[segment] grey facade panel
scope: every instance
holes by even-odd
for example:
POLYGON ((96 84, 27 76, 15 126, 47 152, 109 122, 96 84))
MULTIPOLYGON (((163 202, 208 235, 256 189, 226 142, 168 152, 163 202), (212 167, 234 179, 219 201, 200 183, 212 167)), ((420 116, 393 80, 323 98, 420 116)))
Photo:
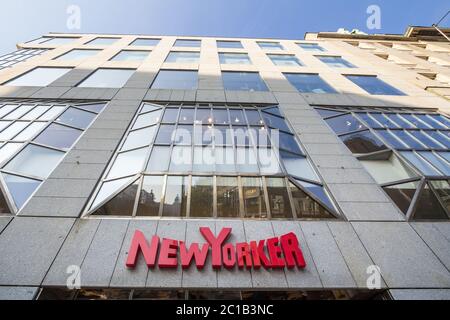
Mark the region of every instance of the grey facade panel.
POLYGON ((0 217, 0 234, 3 231, 12 219, 12 217, 3 216, 5 217, 0 217))
POLYGON ((50 218, 16 217, 0 235, 0 269, 0 285, 10 285, 39 286, 74 222, 74 219, 66 218, 54 219, 50 218))
POLYGON ((392 297, 396 300, 450 300, 450 289, 391 289, 389 291, 392 297))
POLYGON ((446 222, 438 222, 434 223, 428 222, 416 222, 410 224, 418 234, 439 259, 446 267, 450 272, 450 238, 444 234, 438 229, 438 225, 441 224, 446 225, 444 224, 450 225, 450 223, 446 222))
POLYGON ((0 286, 0 300, 31 300, 35 298, 40 288, 36 287, 27 287, 7 286, 0 286))

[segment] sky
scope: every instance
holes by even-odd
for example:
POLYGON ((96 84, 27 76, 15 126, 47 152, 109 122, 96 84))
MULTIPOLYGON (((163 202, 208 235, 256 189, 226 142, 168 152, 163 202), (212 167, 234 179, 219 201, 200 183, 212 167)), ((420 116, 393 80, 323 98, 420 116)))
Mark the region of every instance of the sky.
MULTIPOLYGON (((0 54, 14 51, 16 43, 31 40, 49 32, 80 33, 109 33, 163 35, 188 35, 234 37, 303 39, 305 32, 334 31, 342 27, 350 30, 355 28, 368 33, 403 33, 408 25, 430 25, 437 22, 450 8, 449 0, 342 0, 338 1, 312 0, 307 1, 303 0, 2 0, 0 14, 0 54), (377 5, 380 10, 380 29, 369 29, 366 22, 370 15, 366 12, 369 5, 377 5), (80 9, 79 30, 66 22, 72 17, 67 10, 73 6, 80 9)), ((440 25, 450 27, 450 15, 440 25)))

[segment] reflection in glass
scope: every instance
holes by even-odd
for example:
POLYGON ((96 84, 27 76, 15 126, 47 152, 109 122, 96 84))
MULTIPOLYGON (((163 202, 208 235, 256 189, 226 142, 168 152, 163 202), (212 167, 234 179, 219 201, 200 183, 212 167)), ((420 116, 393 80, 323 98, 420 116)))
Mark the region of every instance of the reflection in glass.
POLYGON ((139 216, 159 216, 159 209, 161 201, 163 184, 164 180, 164 176, 144 176, 144 178, 138 202, 138 205, 136 215, 139 216))
POLYGON ((124 216, 132 216, 138 185, 140 180, 138 179, 129 186, 120 192, 110 200, 99 208, 92 214, 96 215, 101 215, 124 216))
MULTIPOLYGON (((417 202, 414 214, 414 219, 419 220, 438 219, 449 219, 445 211, 427 183, 424 188, 421 192, 417 201, 417 202)), ((444 186, 444 189, 441 189, 439 194, 444 195, 449 192, 444 186)), ((436 184, 437 188, 439 186, 436 184)))
POLYGON ((192 176, 191 190, 191 194, 190 217, 213 217, 213 177, 197 176, 192 176))
POLYGON ((268 196, 269 200, 271 216, 273 218, 292 218, 292 209, 290 203, 284 178, 266 178, 268 196))
POLYGON ((40 134, 34 139, 35 142, 62 149, 69 149, 82 133, 83 131, 64 126, 58 124, 52 123, 40 134))
POLYGON ((217 217, 238 217, 240 212, 239 201, 239 191, 237 177, 223 177, 219 176, 216 178, 217 190, 217 217))
POLYGON ((350 114, 346 114, 346 115, 339 116, 325 120, 330 126, 338 135, 340 134, 347 133, 360 130, 365 129, 365 126, 360 123, 354 116, 350 114))
POLYGON ((247 218, 260 218, 267 217, 266 208, 262 186, 261 178, 257 177, 242 177, 241 180, 243 192, 244 210, 244 216, 247 218))
POLYGON ((17 208, 20 209, 28 199, 31 195, 38 187, 42 181, 27 178, 9 174, 3 173, 2 175, 8 189, 12 197, 17 208))
POLYGON ((369 153, 383 150, 387 149, 385 145, 369 131, 363 131, 340 136, 345 145, 349 148, 352 153, 369 153))
POLYGON ((415 181, 391 186, 383 187, 384 190, 401 211, 406 215, 417 188, 419 181, 415 181))
POLYGON ((162 216, 181 217, 185 217, 187 213, 187 208, 188 182, 188 177, 182 176, 168 176, 167 179, 162 216))
POLYGON ((296 212, 297 218, 333 218, 333 216, 316 201, 296 186, 293 183, 289 182, 289 187, 293 198, 294 208, 296 212))

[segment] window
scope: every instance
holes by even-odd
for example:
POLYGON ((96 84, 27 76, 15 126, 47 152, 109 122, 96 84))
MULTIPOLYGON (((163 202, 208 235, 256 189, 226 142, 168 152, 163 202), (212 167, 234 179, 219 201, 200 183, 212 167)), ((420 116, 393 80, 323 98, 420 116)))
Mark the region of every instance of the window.
POLYGON ((97 55, 100 50, 79 49, 74 49, 54 59, 57 60, 65 60, 63 61, 70 60, 80 60, 89 58, 93 56, 97 55))
POLYGON ((76 37, 43 37, 41 38, 27 42, 27 44, 38 44, 53 45, 63 45, 68 44, 80 38, 76 37))
POLYGON ((63 100, 58 104, 54 104, 50 101, 44 100, 40 103, 35 102, 20 102, 5 104, 0 101, 0 123, 4 123, 0 130, 0 173, 3 177, 5 194, 0 195, 4 198, 9 198, 11 207, 0 201, 0 212, 6 212, 15 213, 22 208, 34 192, 50 174, 82 134, 85 129, 92 123, 99 112, 105 107, 105 103, 85 104, 66 104, 63 100))
POLYGON ((124 85, 135 71, 134 69, 98 69, 90 75, 83 81, 77 87, 86 87, 109 88, 119 88, 124 86, 124 85))
POLYGON ((217 40, 216 43, 218 48, 239 48, 237 49, 243 48, 243 47, 240 41, 225 41, 217 40))
POLYGON ((268 56, 275 65, 282 66, 302 66, 302 64, 299 60, 298 58, 293 55, 287 55, 273 54, 269 54, 268 56))
POLYGON ((354 68, 355 66, 346 60, 341 57, 337 56, 316 56, 319 60, 331 67, 344 68, 354 68))
POLYGON ((357 75, 347 75, 346 77, 351 81, 366 91, 371 94, 382 95, 404 95, 404 93, 380 80, 377 76, 357 75))
POLYGON ((290 73, 283 73, 287 79, 299 92, 306 93, 336 93, 336 91, 317 74, 290 73))
POLYGON ((11 53, 0 56, 0 70, 4 69, 5 68, 11 67, 14 65, 23 61, 27 61, 29 59, 39 55, 47 51, 47 49, 21 49, 11 53))
POLYGON ((138 51, 126 50, 122 50, 110 60, 113 61, 142 61, 147 58, 150 52, 148 51, 138 51))
POLYGON ((178 39, 177 41, 176 39, 174 46, 177 47, 195 47, 200 48, 201 46, 201 40, 184 40, 178 39))
POLYGON ((114 44, 120 38, 111 38, 103 37, 100 37, 96 38, 87 43, 89 45, 95 45, 104 46, 114 44))
POLYGON ((222 71, 222 78, 225 90, 231 90, 254 91, 269 91, 266 85, 260 77, 259 73, 253 72, 228 72, 222 71))
POLYGON ((160 70, 154 81, 151 86, 152 89, 171 89, 192 90, 196 90, 198 86, 198 71, 182 70, 160 70))
POLYGON ((332 218, 334 210, 311 163, 307 158, 277 105, 265 106, 244 105, 174 104, 161 105, 150 103, 143 103, 113 158, 112 162, 88 206, 88 213, 99 215, 108 210, 99 208, 117 197, 129 186, 136 181, 137 185, 142 185, 142 190, 136 201, 132 212, 126 211, 129 216, 149 215, 154 216, 267 218, 294 217, 288 181, 300 181, 299 192, 304 192, 304 198, 317 193, 308 200, 308 210, 321 210, 332 218), (277 128, 283 128, 279 135, 275 133, 277 128))
POLYGON ((174 63, 198 63, 200 58, 200 53, 198 52, 170 52, 165 61, 165 62, 174 63))
POLYGON ((307 51, 314 51, 321 52, 326 51, 325 49, 318 44, 314 43, 298 43, 298 46, 304 50, 307 51))
POLYGON ((25 73, 14 79, 4 83, 4 85, 11 86, 46 86, 55 81, 62 76, 69 72, 72 69, 70 68, 37 67, 37 68, 25 73))
POLYGON ((280 43, 276 42, 257 42, 257 43, 261 49, 270 50, 284 50, 284 49, 280 43))
POLYGON ((160 39, 153 39, 141 38, 137 38, 137 39, 133 41, 130 45, 137 46, 155 46, 159 44, 160 39))
POLYGON ((251 60, 250 59, 246 53, 219 53, 219 59, 221 64, 251 64, 251 60))

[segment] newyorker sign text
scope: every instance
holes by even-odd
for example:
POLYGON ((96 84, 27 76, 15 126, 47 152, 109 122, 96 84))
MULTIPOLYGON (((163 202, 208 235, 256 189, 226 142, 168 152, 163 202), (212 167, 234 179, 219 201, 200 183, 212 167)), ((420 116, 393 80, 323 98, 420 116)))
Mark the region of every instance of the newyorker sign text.
POLYGON ((127 256, 126 267, 134 268, 141 253, 147 265, 151 268, 157 266, 161 268, 177 268, 180 263, 183 268, 188 268, 193 261, 198 269, 202 269, 205 265, 209 252, 211 252, 211 262, 213 268, 218 269, 222 267, 233 269, 236 265, 240 268, 257 269, 261 267, 266 268, 304 268, 306 264, 296 235, 291 232, 280 236, 257 241, 241 242, 234 244, 225 242, 231 232, 232 228, 223 228, 216 237, 208 227, 200 227, 200 232, 207 242, 205 244, 193 243, 188 246, 182 241, 165 238, 161 240, 157 235, 153 235, 151 239, 147 240, 142 232, 138 230, 135 231, 127 256))

